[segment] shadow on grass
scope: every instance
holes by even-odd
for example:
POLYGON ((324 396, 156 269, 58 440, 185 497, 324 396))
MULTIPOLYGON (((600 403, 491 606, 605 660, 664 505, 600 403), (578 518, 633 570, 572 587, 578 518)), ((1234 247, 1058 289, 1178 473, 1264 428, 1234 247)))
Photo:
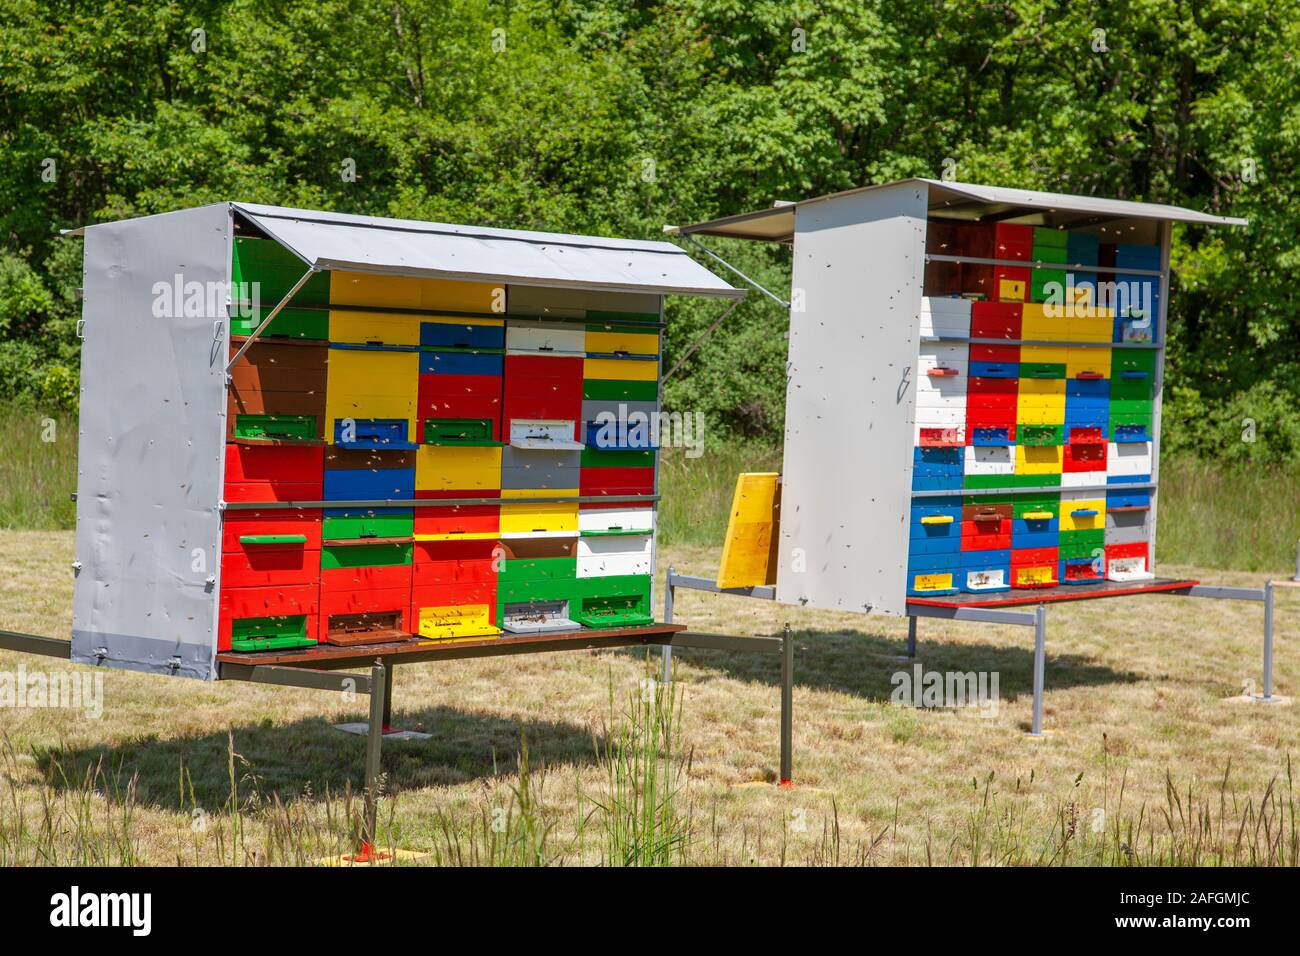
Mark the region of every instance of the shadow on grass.
MULTIPOLYGON (((549 765, 593 763, 598 745, 587 728, 554 721, 517 721, 441 707, 414 710, 398 707, 393 718, 395 728, 430 733, 431 739, 415 741, 384 740, 382 765, 388 791, 454 784, 517 772, 521 729, 527 740, 530 764, 534 772, 549 765)), ((89 770, 102 763, 107 788, 125 790, 132 774, 137 773, 139 802, 190 809, 189 787, 192 783, 194 804, 211 812, 226 804, 230 794, 227 730, 223 729, 206 735, 167 739, 147 738, 110 746, 36 751, 37 766, 55 789, 80 789, 89 770), (181 800, 181 767, 187 773, 186 796, 181 800)), ((332 721, 314 717, 283 725, 269 721, 233 726, 238 788, 242 800, 256 793, 286 799, 312 794, 321 799, 327 788, 338 797, 349 780, 354 794, 362 792, 366 738, 336 730, 332 721)), ((359 711, 345 719, 363 722, 367 717, 359 711)))
MULTIPOLYGON (((897 671, 911 672, 915 662, 905 659, 905 641, 896 637, 857 631, 795 630, 795 686, 851 694, 875 701, 888 701, 896 685, 890 680, 897 671)), ((1032 694, 1033 636, 1031 628, 1022 628, 1027 639, 1025 648, 989 645, 953 644, 924 641, 925 621, 921 622, 916 661, 925 671, 998 673, 1000 699, 1010 701, 1032 694)), ((780 659, 774 655, 678 648, 673 657, 692 666, 714 670, 736 679, 780 685, 780 659)), ((1137 682, 1141 677, 1130 671, 1118 671, 1075 654, 1053 655, 1049 638, 1046 660, 1046 690, 1068 687, 1137 682)))

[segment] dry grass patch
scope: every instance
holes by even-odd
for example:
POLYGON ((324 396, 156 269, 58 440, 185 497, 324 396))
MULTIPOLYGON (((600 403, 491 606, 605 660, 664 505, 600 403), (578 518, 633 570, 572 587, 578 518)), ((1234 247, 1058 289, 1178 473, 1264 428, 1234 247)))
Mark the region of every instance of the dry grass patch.
MULTIPOLYGON (((996 716, 905 708, 889 703, 907 629, 902 621, 803 610, 734 598, 679 592, 676 614, 696 631, 772 635, 788 620, 796 629, 795 790, 776 789, 779 665, 775 658, 692 651, 677 655, 678 718, 642 704, 642 682, 658 665, 641 651, 583 652, 405 666, 396 671, 395 721, 434 734, 428 742, 386 744, 383 828, 389 841, 447 863, 648 863, 1287 862, 1298 859, 1288 759, 1300 738, 1300 707, 1236 706, 1220 701, 1260 676, 1261 606, 1150 595, 1056 607, 1049 614, 1046 740, 1029 741, 1031 630, 921 621, 919 662, 929 671, 997 671, 1001 701, 996 716)), ((364 741, 332 731, 330 723, 364 719, 365 702, 322 692, 235 684, 219 686, 108 670, 102 720, 62 710, 10 709, 0 713, 6 745, 0 780, 0 861, 137 863, 304 862, 347 848, 352 837, 364 741), (52 815, 62 823, 43 835, 39 820, 52 815)), ((65 636, 70 628, 72 537, 70 532, 0 532, 0 628, 65 636)), ((1298 595, 1282 591, 1277 608, 1276 690, 1291 695, 1300 684, 1298 595)), ((715 549, 663 548, 661 566, 705 575, 717 566, 715 549)), ((1164 572, 1255 586, 1262 576, 1165 567, 1164 572)), ((70 666, 0 652, 0 671, 70 666)))

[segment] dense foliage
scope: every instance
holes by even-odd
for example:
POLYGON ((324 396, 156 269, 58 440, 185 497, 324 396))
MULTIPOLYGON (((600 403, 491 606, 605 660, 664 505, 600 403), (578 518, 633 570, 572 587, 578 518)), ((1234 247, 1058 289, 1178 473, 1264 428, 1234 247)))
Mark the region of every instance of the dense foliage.
MULTIPOLYGON (((210 0, 206 2, 6 0, 0 18, 0 393, 75 405, 79 243, 57 237, 61 227, 229 199, 530 228, 656 237, 663 226, 907 175, 937 176, 954 160, 958 179, 1174 203, 1251 218, 1250 229, 1178 230, 1172 325, 1169 445, 1205 454, 1246 459, 1300 458, 1300 342, 1291 272, 1299 260, 1300 4, 1297 0, 657 0, 310 0, 210 0)), ((688 362, 667 388, 671 404, 706 411, 714 434, 780 436, 786 318, 772 302, 754 295, 688 362)), ((779 290, 788 287, 786 249, 719 243, 730 259, 779 290)), ((721 303, 672 303, 668 364, 719 314, 721 303)))

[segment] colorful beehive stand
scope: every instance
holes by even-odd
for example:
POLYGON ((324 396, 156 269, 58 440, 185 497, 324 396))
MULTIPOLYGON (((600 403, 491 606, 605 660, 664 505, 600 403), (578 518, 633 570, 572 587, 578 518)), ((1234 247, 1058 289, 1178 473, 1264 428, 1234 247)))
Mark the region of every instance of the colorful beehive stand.
POLYGON ((1092 233, 1009 223, 953 223, 940 220, 927 224, 927 252, 933 255, 1026 262, 1026 267, 940 260, 928 267, 921 312, 907 594, 917 596, 986 592, 1150 579, 1152 443, 1158 345, 1153 335, 1160 247, 1102 242, 1092 233), (1144 273, 1116 274, 1090 271, 1101 266, 1142 269, 1144 273))
POLYGON ((73 662, 214 680, 237 653, 285 654, 300 663, 366 654, 370 646, 395 642, 416 654, 419 641, 530 640, 538 634, 652 625, 660 350, 665 295, 744 296, 672 243, 502 229, 227 202, 85 227, 81 409, 71 654, 73 662))
POLYGON ((910 615, 921 602, 951 606, 1035 602, 1154 588, 1160 416, 1172 224, 1243 225, 1243 221, 1172 206, 948 181, 908 178, 669 229, 680 234, 783 243, 792 247, 789 348, 775 598, 782 603, 835 610, 910 615))
MULTIPOLYGON (((657 457, 651 425, 658 410, 660 318, 657 296, 583 293, 332 270, 315 275, 233 365, 227 423, 226 500, 243 503, 322 503, 288 510, 228 510, 224 527, 220 650, 269 650, 323 643, 362 643, 408 635, 444 639, 649 624, 657 457)), ((293 254, 269 239, 239 236, 234 240, 232 273, 239 288, 257 283, 262 304, 278 302, 302 273, 293 254)), ((253 311, 229 346, 233 357, 262 317, 253 311)))

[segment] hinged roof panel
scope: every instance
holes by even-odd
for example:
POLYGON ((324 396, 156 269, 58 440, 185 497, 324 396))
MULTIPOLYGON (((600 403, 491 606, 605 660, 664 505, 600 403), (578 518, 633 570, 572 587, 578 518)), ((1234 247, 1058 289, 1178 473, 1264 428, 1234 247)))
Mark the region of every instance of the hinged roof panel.
POLYGON ((746 293, 727 284, 672 243, 558 234, 331 213, 233 202, 232 207, 259 229, 298 255, 306 263, 321 269, 340 269, 376 273, 626 292, 743 297, 746 293))
MULTIPOLYGON (((928 207, 931 213, 975 220, 991 216, 1001 221, 1017 218, 1038 218, 1046 224, 1067 226, 1091 222, 1118 220, 1175 221, 1219 225, 1248 225, 1245 219, 1210 215, 1178 206, 1044 192, 1003 187, 916 178, 883 185, 918 184, 928 188, 928 207)), ((763 241, 789 242, 794 236, 796 211, 800 207, 883 188, 877 185, 860 188, 686 226, 668 227, 666 231, 684 234, 714 235, 763 241)))

